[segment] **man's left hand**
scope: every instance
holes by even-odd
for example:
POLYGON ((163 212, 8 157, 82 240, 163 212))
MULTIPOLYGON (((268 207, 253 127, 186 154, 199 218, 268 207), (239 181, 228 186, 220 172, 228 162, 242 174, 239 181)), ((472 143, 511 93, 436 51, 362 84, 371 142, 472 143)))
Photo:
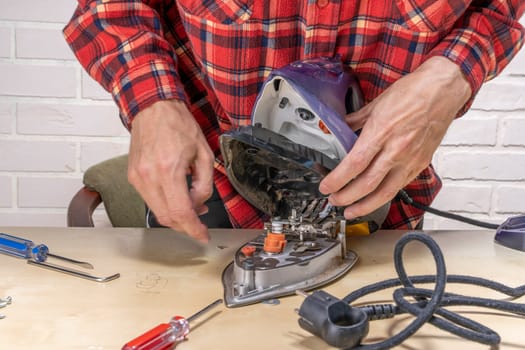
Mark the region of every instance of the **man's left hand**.
POLYGON ((432 57, 423 63, 418 69, 395 82, 379 96, 357 112, 347 115, 346 120, 353 130, 362 129, 359 137, 353 147, 337 167, 324 178, 320 185, 320 191, 324 194, 330 194, 329 199, 334 206, 346 206, 344 214, 347 219, 353 219, 370 213, 396 196, 399 190, 409 183, 424 169, 430 164, 433 155, 440 144, 447 130, 459 111, 471 96, 471 88, 458 66, 444 57, 432 57))

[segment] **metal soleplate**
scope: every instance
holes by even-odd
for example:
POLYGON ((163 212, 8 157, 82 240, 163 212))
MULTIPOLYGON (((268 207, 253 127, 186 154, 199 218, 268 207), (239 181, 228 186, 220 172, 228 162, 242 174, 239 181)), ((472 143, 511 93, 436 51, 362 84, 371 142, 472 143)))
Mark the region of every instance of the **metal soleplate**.
MULTIPOLYGON (((226 306, 231 308, 243 306, 252 304, 267 300, 290 295, 294 295, 296 290, 300 289, 305 291, 309 291, 327 284, 336 280, 346 274, 354 265, 357 261, 358 257, 356 253, 352 251, 347 251, 346 259, 342 259, 340 264, 330 267, 320 274, 315 275, 296 283, 276 285, 270 288, 260 291, 255 292, 249 295, 241 297, 235 295, 234 262, 230 263, 223 272, 222 279, 224 290, 224 298, 226 306)), ((289 273, 283 268, 275 269, 275 273, 289 273)))

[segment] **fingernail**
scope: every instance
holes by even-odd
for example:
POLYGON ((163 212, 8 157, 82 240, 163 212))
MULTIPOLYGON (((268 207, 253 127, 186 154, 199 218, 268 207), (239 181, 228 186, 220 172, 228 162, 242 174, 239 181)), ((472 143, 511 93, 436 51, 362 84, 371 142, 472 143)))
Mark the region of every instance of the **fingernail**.
POLYGON ((202 243, 208 243, 210 238, 208 230, 208 229, 203 223, 204 230, 201 235, 198 236, 198 240, 202 243))
POLYGON ((325 182, 321 182, 319 186, 319 190, 322 194, 326 195, 329 194, 329 190, 325 184, 323 183, 325 182))
POLYGON ((356 218, 357 217, 352 211, 347 208, 344 211, 344 217, 348 220, 352 220, 356 218))

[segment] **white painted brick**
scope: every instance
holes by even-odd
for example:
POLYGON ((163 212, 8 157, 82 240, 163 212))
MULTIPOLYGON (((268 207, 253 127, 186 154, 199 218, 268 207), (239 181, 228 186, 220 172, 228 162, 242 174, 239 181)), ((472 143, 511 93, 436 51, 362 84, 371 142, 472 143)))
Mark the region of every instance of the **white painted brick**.
POLYGON ((525 111, 523 111, 521 116, 512 117, 504 118, 502 122, 502 144, 505 146, 525 146, 525 111))
POLYGON ((424 217, 423 226, 423 230, 430 230, 434 229, 435 225, 435 217, 431 214, 425 214, 424 217))
POLYGON ((81 159, 80 163, 81 171, 85 171, 91 166, 105 160, 124 154, 128 153, 129 149, 129 143, 98 142, 97 142, 95 143, 81 143, 81 159))
POLYGON ((488 213, 490 209, 492 186, 480 184, 481 185, 463 184, 451 184, 445 182, 441 190, 431 206, 444 211, 459 211, 473 213, 488 213))
POLYGON ((47 177, 43 178, 27 177, 18 177, 18 207, 23 208, 66 208, 74 195, 82 186, 82 178, 67 178, 47 177))
POLYGON ((11 177, 7 176, 4 176, 0 175, 0 207, 7 208, 12 206, 12 181, 11 177))
POLYGON ((13 103, 6 103, 0 102, 0 134, 8 134, 12 132, 12 127, 14 116, 15 104, 13 103))
POLYGON ((55 59, 64 60, 71 60, 75 59, 74 55, 65 40, 60 29, 24 28, 18 28, 16 31, 16 58, 23 58, 55 59))
POLYGON ((67 215, 65 208, 62 213, 35 212, 35 210, 0 211, 0 224, 5 227, 7 226, 40 227, 66 227, 67 215))
POLYGON ((495 208, 496 212, 501 213, 525 213, 525 185, 503 185, 496 188, 495 195, 496 193, 495 208))
POLYGON ((40 66, 16 64, 0 64, 0 91, 0 95, 22 96, 59 97, 75 97, 76 90, 75 67, 69 67, 45 66, 40 66))
POLYGON ((501 180, 525 180, 525 152, 493 152, 473 151, 467 152, 451 151, 449 152, 441 152, 438 154, 439 162, 439 167, 438 172, 443 178, 460 179, 501 180))
MULTIPOLYGON (((509 64, 504 70, 503 69, 502 75, 525 75, 525 50, 523 47, 509 64)), ((522 16, 520 22, 524 27, 525 25, 525 16, 522 16)))
POLYGON ((111 94, 105 90, 103 88, 100 84, 93 79, 84 71, 82 71, 82 97, 86 99, 103 100, 112 100, 111 94))
POLYGON ((70 19, 76 6, 77 1, 67 0, 42 0, 38 1, 32 0, 0 0, 0 19, 6 20, 23 21, 55 22, 64 23, 70 19))
MULTIPOLYGON (((426 230, 434 229, 441 230, 483 230, 484 228, 478 226, 465 223, 460 221, 449 219, 434 215, 433 214, 431 220, 433 227, 425 227, 426 230)), ((493 224, 498 224, 502 223, 505 219, 505 217, 484 215, 476 214, 475 215, 467 213, 455 213, 463 216, 473 219, 493 224)), ((425 216, 425 220, 428 218, 425 216)))
POLYGON ((525 49, 521 49, 520 51, 503 71, 502 74, 505 75, 525 75, 525 49))
POLYGON ((11 53, 11 29, 6 27, 0 27, 0 57, 10 57, 11 53))
POLYGON ((105 228, 112 227, 112 225, 107 214, 105 210, 101 209, 96 209, 92 216, 95 228, 96 227, 100 227, 105 228))
POLYGON ((121 136, 125 137, 130 134, 122 124, 119 118, 118 109, 114 104, 108 105, 82 105, 60 104, 25 104, 19 103, 17 110, 17 133, 22 134, 62 135, 97 136, 121 136))
POLYGON ((475 111, 471 110, 467 114, 460 118, 454 120, 443 140, 441 145, 495 145, 496 143, 498 118, 494 114, 481 111, 475 111))
POLYGON ((75 171, 75 143, 71 142, 23 140, 0 140, 0 171, 28 171, 41 172, 45 171, 68 172, 75 171))
POLYGON ((474 101, 472 108, 474 109, 491 110, 512 110, 525 109, 525 83, 522 78, 504 77, 503 76, 486 83, 480 90, 474 101))

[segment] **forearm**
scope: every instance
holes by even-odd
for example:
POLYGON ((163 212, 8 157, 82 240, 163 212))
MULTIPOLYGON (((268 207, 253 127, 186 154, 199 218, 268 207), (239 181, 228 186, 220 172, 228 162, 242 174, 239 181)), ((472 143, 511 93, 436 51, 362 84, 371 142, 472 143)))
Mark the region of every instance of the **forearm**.
POLYGON ((120 0, 104 1, 81 0, 71 20, 64 29, 64 36, 81 64, 92 77, 111 93, 120 109, 123 121, 129 128, 134 117, 139 111, 162 99, 184 99, 183 89, 178 78, 175 56, 171 45, 164 38, 158 13, 153 7, 160 6, 159 1, 124 1, 120 0))

